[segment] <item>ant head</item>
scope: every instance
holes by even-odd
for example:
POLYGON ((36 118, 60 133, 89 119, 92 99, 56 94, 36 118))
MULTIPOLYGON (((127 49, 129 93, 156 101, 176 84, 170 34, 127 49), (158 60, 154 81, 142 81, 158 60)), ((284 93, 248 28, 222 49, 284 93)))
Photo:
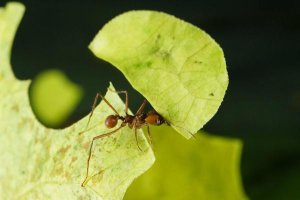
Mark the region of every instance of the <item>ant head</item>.
POLYGON ((112 128, 116 126, 118 122, 119 116, 115 115, 110 115, 106 118, 105 122, 105 126, 108 128, 112 128))
POLYGON ((149 112, 147 115, 147 118, 146 116, 145 121, 149 124, 158 126, 164 123, 165 121, 162 116, 161 116, 157 113, 153 112, 149 112))

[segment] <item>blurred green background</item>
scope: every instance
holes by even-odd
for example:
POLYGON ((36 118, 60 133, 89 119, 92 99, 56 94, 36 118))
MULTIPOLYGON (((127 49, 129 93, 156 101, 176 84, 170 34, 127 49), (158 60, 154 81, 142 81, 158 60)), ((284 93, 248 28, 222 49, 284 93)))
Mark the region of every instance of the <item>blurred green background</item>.
MULTIPOLYGON (((113 82, 116 88, 129 91, 131 109, 135 111, 143 99, 129 84, 120 72, 109 64, 95 58, 86 47, 97 32, 108 20, 125 11, 136 9, 147 9, 163 11, 185 20, 203 29, 213 37, 223 48, 227 62, 230 79, 229 87, 223 103, 215 117, 205 126, 203 130, 222 136, 238 138, 242 139, 244 143, 241 165, 243 184, 247 194, 252 199, 300 199, 300 77, 300 61, 299 57, 300 49, 300 1, 289 1, 198 1, 184 0, 176 1, 152 1, 148 0, 142 1, 75 1, 47 1, 30 0, 22 1, 27 9, 16 36, 12 54, 12 64, 16 76, 21 79, 34 79, 45 70, 55 68, 62 70, 75 83, 79 85, 83 95, 78 107, 64 124, 55 124, 56 128, 66 126, 80 119, 88 113, 94 97, 97 91, 105 92, 109 82, 113 82)), ((0 6, 4 6, 7 1, 1 0, 0 6)), ((160 135, 154 135, 155 139, 159 140, 160 135)))

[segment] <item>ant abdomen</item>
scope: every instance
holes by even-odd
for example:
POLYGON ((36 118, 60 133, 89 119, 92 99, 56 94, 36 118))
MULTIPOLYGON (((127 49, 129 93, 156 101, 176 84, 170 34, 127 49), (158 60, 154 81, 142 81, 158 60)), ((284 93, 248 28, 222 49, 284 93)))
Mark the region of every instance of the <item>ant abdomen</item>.
POLYGON ((117 125, 118 121, 118 116, 114 115, 110 115, 106 118, 105 122, 105 126, 108 128, 113 128, 117 125))

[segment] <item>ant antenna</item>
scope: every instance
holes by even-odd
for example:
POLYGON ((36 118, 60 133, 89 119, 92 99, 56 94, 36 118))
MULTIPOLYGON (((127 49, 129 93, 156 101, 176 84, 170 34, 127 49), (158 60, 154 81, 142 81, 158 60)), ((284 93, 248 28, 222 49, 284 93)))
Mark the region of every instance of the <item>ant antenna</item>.
POLYGON ((167 123, 169 125, 177 128, 182 129, 187 132, 187 133, 193 137, 193 139, 197 140, 196 136, 190 131, 183 127, 177 126, 176 125, 167 123))

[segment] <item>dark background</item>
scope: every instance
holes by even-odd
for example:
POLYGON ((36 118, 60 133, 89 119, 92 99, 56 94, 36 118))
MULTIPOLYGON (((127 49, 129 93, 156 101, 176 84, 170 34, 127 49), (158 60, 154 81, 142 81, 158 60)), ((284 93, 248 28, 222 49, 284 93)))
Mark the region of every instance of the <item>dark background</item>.
MULTIPOLYGON (((243 182, 247 195, 252 199, 300 199, 300 68, 300 1, 215 1, 196 1, 136 0, 110 1, 106 0, 92 1, 51 1, 30 0, 22 1, 27 7, 26 12, 17 34, 12 53, 12 63, 16 76, 21 79, 34 79, 37 74, 46 69, 55 68, 61 69, 75 82, 83 87, 85 91, 85 96, 72 118, 66 124, 76 121, 88 113, 96 91, 105 92, 109 82, 112 81, 117 89, 121 90, 125 89, 129 91, 130 99, 130 107, 134 110, 138 107, 143 98, 132 88, 120 72, 109 64, 95 58, 87 48, 89 43, 97 32, 108 20, 125 11, 136 9, 147 9, 163 11, 174 15, 203 29, 213 37, 223 48, 227 62, 230 79, 229 87, 223 103, 217 114, 203 129, 209 132, 224 136, 241 138, 244 142, 244 148, 242 158, 242 172, 243 182)), ((0 6, 4 6, 7 1, 1 0, 0 6)))

